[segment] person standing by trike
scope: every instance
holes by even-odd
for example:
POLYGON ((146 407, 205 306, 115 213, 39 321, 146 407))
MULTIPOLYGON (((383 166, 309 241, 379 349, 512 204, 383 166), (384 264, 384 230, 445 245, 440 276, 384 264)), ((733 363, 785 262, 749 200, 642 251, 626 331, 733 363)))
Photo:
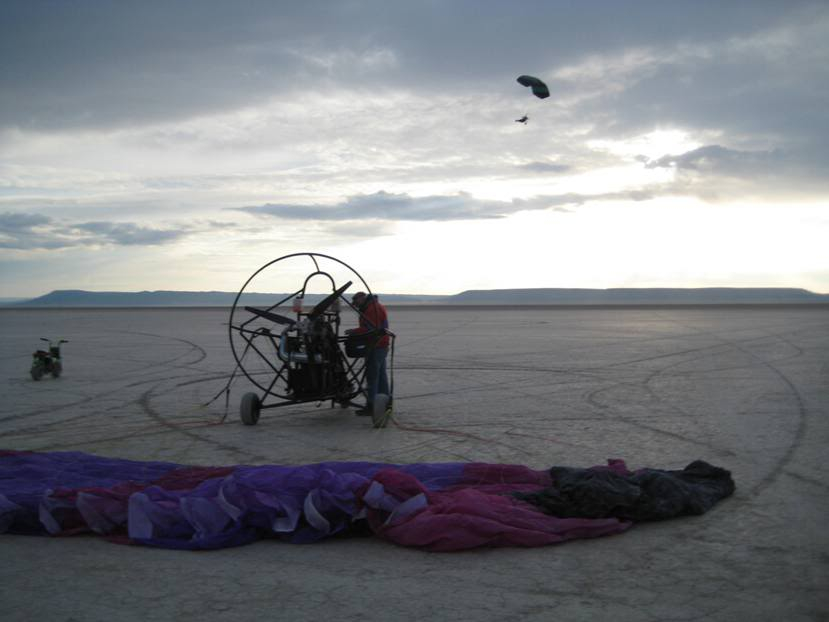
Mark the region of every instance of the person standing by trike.
POLYGON ((375 295, 358 292, 351 298, 351 303, 359 313, 359 327, 346 332, 350 335, 378 335, 372 346, 371 341, 366 350, 366 405, 355 412, 360 416, 372 416, 375 398, 378 393, 388 395, 390 391, 386 368, 386 362, 390 340, 388 332, 389 326, 387 311, 375 295))

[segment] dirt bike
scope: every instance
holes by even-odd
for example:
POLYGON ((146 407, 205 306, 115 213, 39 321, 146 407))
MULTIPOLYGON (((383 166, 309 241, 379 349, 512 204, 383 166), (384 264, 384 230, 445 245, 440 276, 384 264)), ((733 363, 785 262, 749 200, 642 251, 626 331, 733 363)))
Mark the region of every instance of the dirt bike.
POLYGON ((39 338, 49 344, 48 350, 38 350, 33 353, 33 360, 30 372, 32 378, 36 381, 40 380, 46 374, 51 373, 54 378, 58 378, 62 371, 62 366, 60 350, 60 345, 69 341, 61 339, 54 345, 48 338, 39 338))

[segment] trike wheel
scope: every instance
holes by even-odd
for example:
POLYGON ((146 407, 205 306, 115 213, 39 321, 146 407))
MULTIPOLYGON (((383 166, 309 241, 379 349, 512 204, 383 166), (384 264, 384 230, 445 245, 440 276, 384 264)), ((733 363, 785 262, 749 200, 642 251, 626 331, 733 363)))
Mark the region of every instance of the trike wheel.
POLYGON ((257 394, 253 393, 247 393, 242 398, 240 408, 240 418, 245 425, 256 425, 260 416, 261 406, 260 400, 257 394))

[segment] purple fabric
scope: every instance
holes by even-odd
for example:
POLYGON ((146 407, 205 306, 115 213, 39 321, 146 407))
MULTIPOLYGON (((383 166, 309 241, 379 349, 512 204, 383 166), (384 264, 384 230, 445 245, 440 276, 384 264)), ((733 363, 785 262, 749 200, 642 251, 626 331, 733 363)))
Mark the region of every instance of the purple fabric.
POLYGON ((126 486, 137 488, 145 486, 178 468, 178 464, 159 462, 142 462, 105 458, 79 452, 61 452, 41 453, 0 450, 0 527, 6 525, 5 531, 16 533, 54 533, 79 529, 84 522, 74 503, 66 489, 101 488, 117 494, 126 486))
MULTIPOLYGON (((354 533, 367 524, 374 534, 397 544, 439 551, 452 551, 484 546, 539 546, 577 538, 601 536, 624 531, 631 523, 612 519, 563 519, 545 515, 535 507, 511 497, 509 493, 538 491, 551 483, 549 473, 518 465, 470 463, 425 463, 402 465, 365 462, 331 462, 292 466, 285 465, 198 467, 159 462, 141 462, 103 458, 77 452, 44 453, 0 451, 0 533, 63 535, 88 531, 126 542, 178 549, 212 549, 243 544, 269 536, 296 543, 308 543, 334 536, 354 533)), ((610 468, 625 468, 619 461, 610 468)))

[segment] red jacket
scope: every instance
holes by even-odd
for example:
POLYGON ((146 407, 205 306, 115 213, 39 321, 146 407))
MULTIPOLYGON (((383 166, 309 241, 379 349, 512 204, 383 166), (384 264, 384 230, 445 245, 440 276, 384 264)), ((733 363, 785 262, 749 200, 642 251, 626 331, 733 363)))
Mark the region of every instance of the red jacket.
MULTIPOLYGON (((385 308, 374 295, 368 295, 363 305, 360 307, 359 328, 353 330, 354 335, 369 332, 376 330, 387 331, 389 327, 387 313, 385 308)), ((379 339, 375 347, 380 348, 386 348, 389 346, 390 338, 388 334, 384 334, 379 339)))

